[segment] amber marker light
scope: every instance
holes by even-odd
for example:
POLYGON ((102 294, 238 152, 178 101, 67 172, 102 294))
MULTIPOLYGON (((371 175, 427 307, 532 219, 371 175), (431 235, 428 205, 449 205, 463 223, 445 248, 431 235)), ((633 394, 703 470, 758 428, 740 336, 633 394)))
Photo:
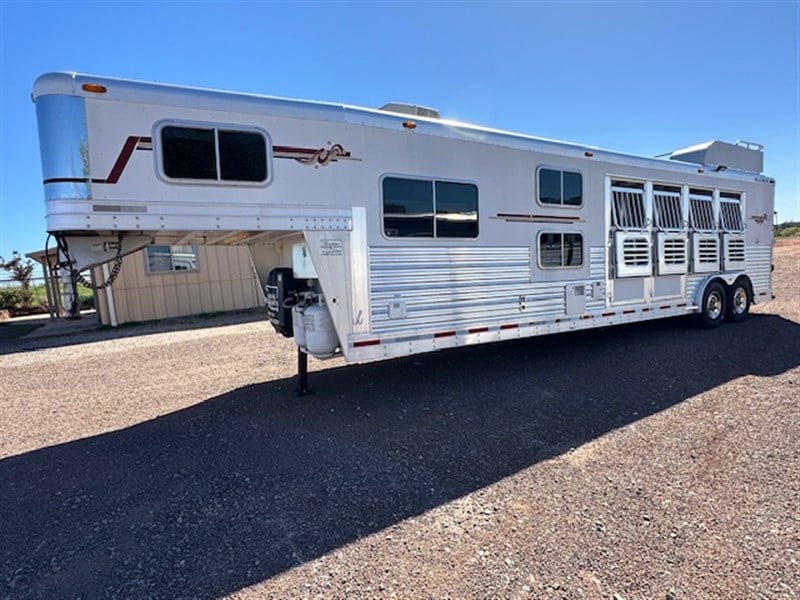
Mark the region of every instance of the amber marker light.
POLYGON ((589 151, 585 151, 585 153, 584 153, 586 157, 593 157, 593 152, 589 151))
POLYGON ((97 93, 106 93, 108 89, 104 86, 99 84, 93 83, 85 83, 81 86, 83 91, 97 93))
POLYGON ((403 122, 403 127, 407 128, 408 129, 415 129, 417 125, 414 121, 407 121, 403 122))

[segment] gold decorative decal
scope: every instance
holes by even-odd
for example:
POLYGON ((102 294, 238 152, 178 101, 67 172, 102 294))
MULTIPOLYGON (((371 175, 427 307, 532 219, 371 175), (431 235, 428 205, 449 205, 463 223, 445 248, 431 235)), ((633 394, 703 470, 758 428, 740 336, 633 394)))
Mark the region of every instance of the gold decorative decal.
POLYGON ((354 158, 342 145, 337 143, 332 145, 328 148, 323 147, 319 149, 283 146, 273 146, 273 156, 276 158, 293 159, 301 164, 319 166, 326 166, 333 162, 340 160, 354 160, 359 161, 362 159, 354 158))

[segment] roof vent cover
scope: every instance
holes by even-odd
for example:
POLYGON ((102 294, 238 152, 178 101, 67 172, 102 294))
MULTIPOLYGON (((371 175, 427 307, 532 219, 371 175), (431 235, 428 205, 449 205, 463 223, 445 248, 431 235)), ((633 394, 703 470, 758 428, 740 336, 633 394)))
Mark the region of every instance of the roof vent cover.
POLYGON ((681 149, 672 152, 669 158, 673 160, 692 163, 712 167, 718 170, 730 169, 758 173, 763 173, 763 145, 739 140, 734 144, 718 141, 712 141, 681 149))
POLYGON ((382 106, 379 110, 391 112, 420 117, 438 119, 440 118, 440 114, 438 110, 432 108, 411 104, 395 102, 391 102, 382 106))

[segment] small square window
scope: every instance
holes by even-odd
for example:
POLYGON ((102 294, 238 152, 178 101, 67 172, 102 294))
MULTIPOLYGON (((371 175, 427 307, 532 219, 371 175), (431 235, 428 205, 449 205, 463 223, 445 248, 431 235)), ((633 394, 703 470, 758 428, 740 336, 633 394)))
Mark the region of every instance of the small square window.
POLYGON ((162 273, 186 271, 194 271, 198 270, 197 252, 195 246, 183 246, 153 245, 146 248, 147 269, 149 273, 162 273))

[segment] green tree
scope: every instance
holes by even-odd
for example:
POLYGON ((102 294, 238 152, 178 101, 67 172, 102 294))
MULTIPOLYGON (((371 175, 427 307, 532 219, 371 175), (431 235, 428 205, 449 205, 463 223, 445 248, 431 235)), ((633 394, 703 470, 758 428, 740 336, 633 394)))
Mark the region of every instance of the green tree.
POLYGON ((0 268, 11 273, 11 279, 19 283, 21 288, 19 294, 21 300, 24 307, 30 307, 33 298, 33 294, 30 288, 32 276, 35 266, 31 259, 23 260, 23 258, 17 251, 13 251, 11 259, 7 261, 0 255, 0 268))

